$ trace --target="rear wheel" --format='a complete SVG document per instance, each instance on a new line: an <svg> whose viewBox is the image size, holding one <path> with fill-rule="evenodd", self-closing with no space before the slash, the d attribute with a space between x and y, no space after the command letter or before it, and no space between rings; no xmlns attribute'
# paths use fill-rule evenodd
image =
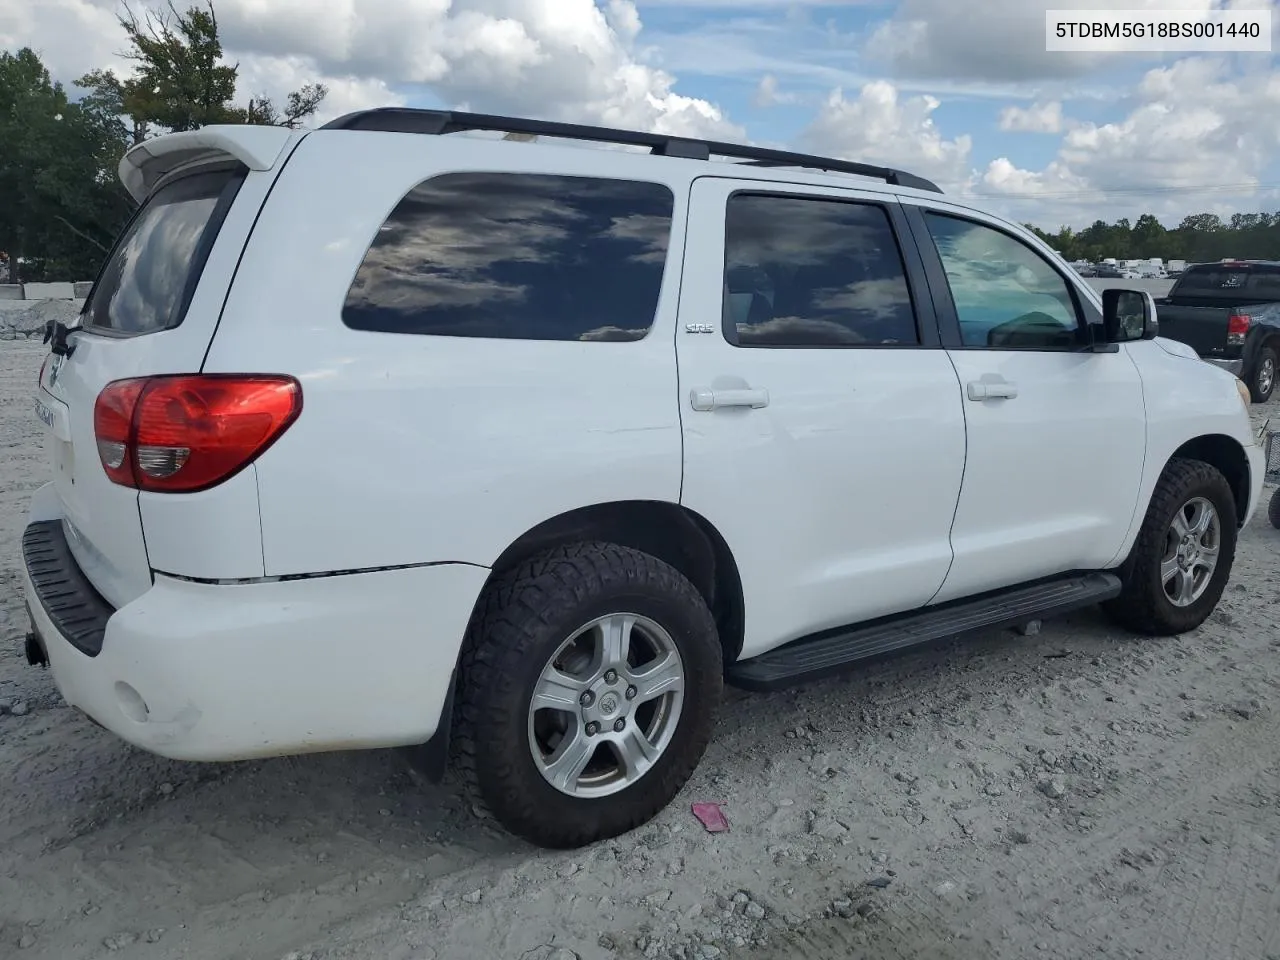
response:
<svg viewBox="0 0 1280 960"><path fill-rule="evenodd" d="M1234 497L1227 481L1219 471L1203 461L1173 459L1158 482L1141 529L1130 556L1122 594L1103 607L1120 624L1136 632L1152 635L1174 635L1195 629L1209 616L1221 597L1232 568L1237 536L1237 517Z"/></svg>
<svg viewBox="0 0 1280 960"><path fill-rule="evenodd" d="M1247 384L1249 388L1252 401L1256 403L1263 403L1270 399L1275 389L1277 374L1277 351L1269 346L1264 346L1259 352L1257 362Z"/></svg>
<svg viewBox="0 0 1280 960"><path fill-rule="evenodd" d="M689 778L707 746L722 687L722 654L712 615L698 591L676 569L648 554L607 543L580 543L547 551L492 583L469 632L463 654L456 725L457 764L475 795L507 829L535 844L569 849L620 834L643 824L668 804Z"/></svg>
<svg viewBox="0 0 1280 960"><path fill-rule="evenodd" d="M1280 528L1280 487L1271 496L1268 506L1268 518L1273 527Z"/></svg>

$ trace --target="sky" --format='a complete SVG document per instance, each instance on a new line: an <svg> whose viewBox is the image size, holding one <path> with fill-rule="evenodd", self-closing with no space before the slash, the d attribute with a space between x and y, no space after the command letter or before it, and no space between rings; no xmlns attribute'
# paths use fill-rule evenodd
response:
<svg viewBox="0 0 1280 960"><path fill-rule="evenodd" d="M933 179L944 189L1006 216L1050 229L1152 213L1172 227L1188 214L1280 211L1280 76L1271 53L1045 52L1045 8L1204 9L1277 7L1276 0L842 0L214 0L227 59L240 64L240 100L264 93L280 101L288 90L319 79L331 89L317 122L357 109L385 105L441 107L628 127L777 146L893 166ZM31 45L65 86L95 67L128 73L118 0L0 0L0 43L7 51Z"/></svg>

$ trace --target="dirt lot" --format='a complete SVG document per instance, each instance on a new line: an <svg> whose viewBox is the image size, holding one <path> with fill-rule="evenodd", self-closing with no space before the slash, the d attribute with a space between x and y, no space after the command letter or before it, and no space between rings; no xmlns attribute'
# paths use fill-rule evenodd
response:
<svg viewBox="0 0 1280 960"><path fill-rule="evenodd" d="M0 853L0 959L150 958L608 960L615 958L896 958L1159 957L1164 960L1280 957L1280 536L1261 515L1244 531L1233 580L1212 622L1194 634L1158 642L1118 633L1093 612L1047 624L1038 637L999 633L865 669L857 676L771 696L732 694L710 752L686 792L654 823L627 837L573 854L549 854L516 843L473 814L451 788L417 784L394 754L370 753L223 765L174 764L130 749L62 704L47 673L26 667L18 647L26 626L16 578L25 499L45 475L30 398L43 348L35 342L0 343ZM722 801L732 826L728 834L706 835L688 810L698 800Z"/></svg>

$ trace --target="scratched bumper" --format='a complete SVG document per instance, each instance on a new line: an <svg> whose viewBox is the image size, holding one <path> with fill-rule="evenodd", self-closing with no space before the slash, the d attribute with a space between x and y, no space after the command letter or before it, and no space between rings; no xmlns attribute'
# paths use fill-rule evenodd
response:
<svg viewBox="0 0 1280 960"><path fill-rule="evenodd" d="M196 583L157 575L152 589L114 614L108 622L100 654L90 657L74 647L52 622L24 571L24 586L34 631L41 637L57 687L65 699L124 740L151 752L182 760L229 760L343 749L407 745L427 741L437 728L465 626L488 571L467 565L441 565L290 581L231 584Z"/></svg>

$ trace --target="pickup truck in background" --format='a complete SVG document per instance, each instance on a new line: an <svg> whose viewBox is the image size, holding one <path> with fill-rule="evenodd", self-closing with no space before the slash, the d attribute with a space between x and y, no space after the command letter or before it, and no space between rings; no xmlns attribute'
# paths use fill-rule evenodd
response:
<svg viewBox="0 0 1280 960"><path fill-rule="evenodd" d="M1166 297L1156 300L1160 336L1188 344L1201 358L1231 371L1248 386L1254 403L1269 400L1276 386L1277 365L1280 360L1280 261L1231 260L1188 265Z"/></svg>

